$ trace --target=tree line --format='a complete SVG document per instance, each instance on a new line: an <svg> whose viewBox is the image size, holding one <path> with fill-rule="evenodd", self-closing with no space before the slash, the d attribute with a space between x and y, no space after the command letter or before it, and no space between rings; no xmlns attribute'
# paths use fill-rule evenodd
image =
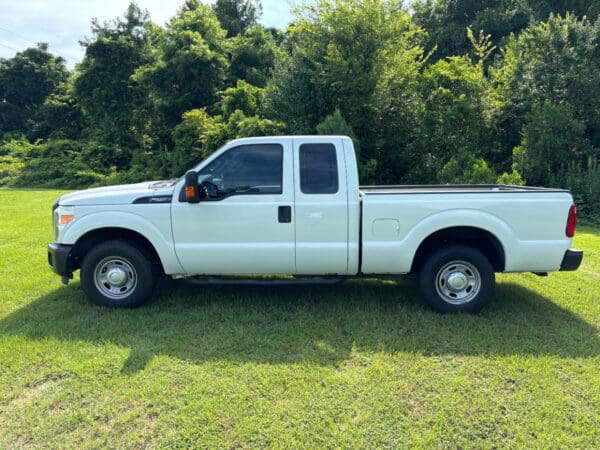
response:
<svg viewBox="0 0 600 450"><path fill-rule="evenodd" d="M262 8L259 0L218 0L211 7L196 0L187 0L164 27L153 23L148 14L132 2L122 17L103 23L92 21L90 37L81 41L86 55L72 71L42 43L0 61L0 185L73 188L178 176L233 137L292 134L348 134L355 140L362 184L502 183L555 186L572 189L583 215L600 219L600 0L418 0L408 5L399 0L321 0L297 9L292 23L283 31L258 24Z"/></svg>

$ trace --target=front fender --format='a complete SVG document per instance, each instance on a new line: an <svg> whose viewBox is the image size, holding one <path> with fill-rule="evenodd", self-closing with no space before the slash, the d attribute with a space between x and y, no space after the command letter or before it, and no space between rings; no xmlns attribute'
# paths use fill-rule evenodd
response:
<svg viewBox="0 0 600 450"><path fill-rule="evenodd" d="M155 249L167 274L180 273L184 272L176 256L171 236L170 213L163 211L152 211L152 209L161 207L157 206L144 206L144 217L133 212L121 211L99 211L89 213L77 218L62 231L60 238L60 244L73 245L85 235L91 232L108 228L117 228L126 229L138 233L147 239Z"/></svg>

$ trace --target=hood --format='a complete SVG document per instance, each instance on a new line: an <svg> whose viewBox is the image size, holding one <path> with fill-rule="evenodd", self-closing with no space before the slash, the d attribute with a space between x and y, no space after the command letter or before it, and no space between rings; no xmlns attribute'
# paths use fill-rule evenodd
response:
<svg viewBox="0 0 600 450"><path fill-rule="evenodd" d="M120 185L94 188L78 191L63 195L59 200L59 204L67 206L90 205L113 205L139 203L169 203L177 180L171 180L169 181L159 181L147 182L125 185Z"/></svg>

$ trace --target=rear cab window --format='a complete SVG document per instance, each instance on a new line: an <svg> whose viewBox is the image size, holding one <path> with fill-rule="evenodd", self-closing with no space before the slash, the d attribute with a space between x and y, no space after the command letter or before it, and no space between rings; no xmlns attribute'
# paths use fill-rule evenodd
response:
<svg viewBox="0 0 600 450"><path fill-rule="evenodd" d="M335 145L328 143L312 143L308 144L302 144L299 149L300 175L300 189L303 194L334 194L338 192L339 188L338 169Z"/></svg>

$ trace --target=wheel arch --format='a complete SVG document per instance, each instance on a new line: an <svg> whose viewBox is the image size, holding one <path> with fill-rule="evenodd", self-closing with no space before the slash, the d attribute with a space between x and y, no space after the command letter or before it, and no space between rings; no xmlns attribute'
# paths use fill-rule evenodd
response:
<svg viewBox="0 0 600 450"><path fill-rule="evenodd" d="M500 272L504 271L506 261L504 249L499 239L493 234L486 230L480 228L467 226L455 226L442 229L435 232L426 237L419 245L415 254L411 268L411 273L418 273L421 268L429 256L436 250L446 245L453 244L460 244L469 246L478 250L489 260L495 272Z"/></svg>
<svg viewBox="0 0 600 450"><path fill-rule="evenodd" d="M88 251L100 243L117 239L129 242L146 251L152 261L159 270L161 274L165 273L164 267L158 253L152 243L140 233L127 228L115 227L108 227L89 231L80 237L72 248L70 255L73 265L73 269L79 269L83 260Z"/></svg>

